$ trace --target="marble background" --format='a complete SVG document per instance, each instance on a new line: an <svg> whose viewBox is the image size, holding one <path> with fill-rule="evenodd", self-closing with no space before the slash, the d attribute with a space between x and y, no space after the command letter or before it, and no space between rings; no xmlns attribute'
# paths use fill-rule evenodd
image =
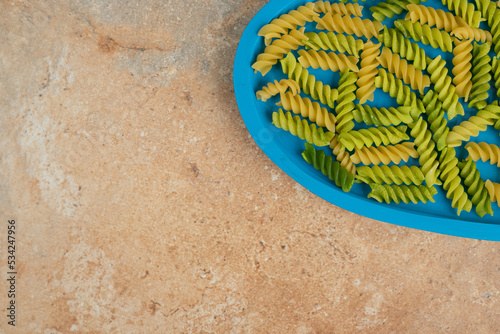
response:
<svg viewBox="0 0 500 334"><path fill-rule="evenodd" d="M261 0L160 1L156 0L0 1L0 184L1 240L6 239L6 220L17 219L18 325L15 332L1 316L1 333L340 333L500 333L500 244L439 235L395 226L357 216L323 201L285 175L262 153L248 133L237 108L232 87L232 63L239 38L251 18L267 1ZM0 272L7 272L5 248L1 248ZM0 284L0 301L5 301L6 282Z"/></svg>

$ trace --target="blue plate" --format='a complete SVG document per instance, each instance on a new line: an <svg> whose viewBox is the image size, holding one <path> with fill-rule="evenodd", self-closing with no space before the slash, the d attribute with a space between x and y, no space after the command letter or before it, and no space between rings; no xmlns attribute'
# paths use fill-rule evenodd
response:
<svg viewBox="0 0 500 334"><path fill-rule="evenodd" d="M265 47L263 38L257 35L260 28L275 18L308 2L306 1L292 1L272 0L260 10L247 26L240 41L235 58L233 78L236 100L243 119L251 135L262 150L277 166L311 192L337 206L363 216L393 224L450 235L487 240L500 241L500 210L496 203L491 203L496 216L479 217L473 208L470 213L463 212L458 217L442 188L438 186L438 194L434 196L436 203L402 204L383 204L366 197L370 190L369 186L364 184L355 184L350 193L345 193L320 172L304 161L301 155L304 149L304 141L283 130L274 127L271 123L272 112L280 109L274 105L280 99L276 96L265 103L256 99L255 93L268 83L287 77L282 73L279 63L265 76L254 72L251 66ZM483 180L489 179L495 182L500 182L500 173L498 168L487 163L477 162ZM470 140L478 142L484 141L500 145L499 132L492 127L479 136ZM308 69L319 79L336 87L340 74ZM375 94L375 101L367 103L374 106L397 106L394 100L378 89ZM447 62L451 73L453 54L430 48L419 43L432 58L440 54ZM467 103L460 99L465 109L465 116L456 118L448 122L449 129L474 115L476 111L467 107ZM372 18L369 8L378 1L367 1L359 3L364 6L363 18ZM393 27L394 20L404 18L404 13L382 22L389 27ZM447 10L440 2L428 0L425 5ZM462 159L468 155L463 146L457 150L457 158ZM314 24L307 23L305 31L315 31ZM497 93L491 90L488 102L492 102ZM410 160L408 164L418 165L418 161ZM325 152L331 155L331 150L324 148Z"/></svg>

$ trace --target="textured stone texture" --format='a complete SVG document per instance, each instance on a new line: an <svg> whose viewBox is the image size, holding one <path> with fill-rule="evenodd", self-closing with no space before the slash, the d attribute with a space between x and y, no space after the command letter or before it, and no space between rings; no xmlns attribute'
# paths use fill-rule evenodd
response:
<svg viewBox="0 0 500 334"><path fill-rule="evenodd" d="M240 35L252 16L267 2L263 0L160 1L156 0L0 1L0 127L0 184L1 240L6 239L6 219L18 220L18 333L386 333L500 333L500 244L456 238L389 225L351 214L314 196L274 166L251 139L238 112L232 88L232 63ZM0 332L13 332L2 315ZM6 273L6 254L2 247L0 270ZM0 296L5 299L5 283L2 279Z"/></svg>

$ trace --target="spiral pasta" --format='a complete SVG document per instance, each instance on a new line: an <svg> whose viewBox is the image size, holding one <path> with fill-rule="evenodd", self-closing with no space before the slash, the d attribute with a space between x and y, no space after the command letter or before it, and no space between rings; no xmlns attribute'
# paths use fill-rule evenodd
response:
<svg viewBox="0 0 500 334"><path fill-rule="evenodd" d="M402 123L407 124L414 120L410 114L412 108L407 106L403 106L396 108L390 107L387 109L382 107L382 108L371 107L367 105L356 104L353 112L354 120L359 123L364 123L368 125L385 126L394 125L398 125Z"/></svg>
<svg viewBox="0 0 500 334"><path fill-rule="evenodd" d="M465 147L469 154L469 157L474 161L478 161L479 159L484 162L489 161L492 165L497 163L497 167L500 167L500 149L497 145L493 144L489 144L485 142L476 143L474 142L469 142Z"/></svg>
<svg viewBox="0 0 500 334"><path fill-rule="evenodd" d="M256 98L264 102L266 102L270 97L274 96L279 93L285 93L289 89L293 95L300 93L300 88L298 84L295 80L287 79L283 79L280 81L275 80L274 83L269 83L260 90L256 92Z"/></svg>
<svg viewBox="0 0 500 334"><path fill-rule="evenodd" d="M456 147L461 145L462 141L469 141L471 137L477 137L480 132L486 131L487 126L494 124L496 120L500 119L500 107L491 105L487 105L484 109L478 111L478 113L474 116L470 117L467 121L463 121L460 125L455 126L449 133L447 138L447 142L448 146L452 147Z"/></svg>
<svg viewBox="0 0 500 334"><path fill-rule="evenodd" d="M328 1L315 1L314 4L314 8L315 10L325 14L328 13L334 14L338 13L342 15L349 15L361 17L362 15L363 6L361 6L358 4L354 4L350 3L346 4L340 3L331 3Z"/></svg>
<svg viewBox="0 0 500 334"><path fill-rule="evenodd" d="M354 102L356 95L355 95L357 75L354 72L346 71L341 74L341 77L338 84L339 97L335 111L337 115L337 130L338 134L349 131L354 128L353 116Z"/></svg>
<svg viewBox="0 0 500 334"><path fill-rule="evenodd" d="M407 127L402 125L397 127L381 127L364 129L346 132L339 134L338 140L348 151L352 151L355 147L358 148L383 145L396 144L409 138L406 132Z"/></svg>
<svg viewBox="0 0 500 334"><path fill-rule="evenodd" d="M460 172L458 166L458 160L454 148L446 147L441 153L439 160L440 178L443 182L443 187L446 192L446 197L452 200L452 207L457 209L457 215L460 215L461 211L471 212L472 207L472 203L469 199L465 190L461 183Z"/></svg>
<svg viewBox="0 0 500 334"><path fill-rule="evenodd" d="M488 26L489 24L491 28L491 24L494 19L494 15L497 9L497 5L495 2L488 0L475 0L476 5L478 9L481 13L482 18L486 20L487 20Z"/></svg>
<svg viewBox="0 0 500 334"><path fill-rule="evenodd" d="M420 202L427 203L428 201L435 202L433 196L438 193L436 187L420 185L418 186L412 185L408 186L402 185L380 185L374 183L370 185L372 191L368 194L368 198L373 198L381 203L384 202L388 204L392 202L398 203L403 202L406 204L412 203L416 204Z"/></svg>
<svg viewBox="0 0 500 334"><path fill-rule="evenodd" d="M374 19L381 22L388 18L392 18L395 14L400 14L406 9L407 5L412 4L419 4L421 0L387 0L376 5L377 6L370 7L370 11L373 13L372 15Z"/></svg>
<svg viewBox="0 0 500 334"><path fill-rule="evenodd" d="M499 202L500 198L500 183L496 183L489 180L488 180L485 182L485 186L487 190L490 197L491 202Z"/></svg>
<svg viewBox="0 0 500 334"><path fill-rule="evenodd" d="M361 54L360 70L358 73L358 80L356 83L358 87L356 92L356 96L360 101L361 104L365 103L368 100L373 101L373 93L375 90L375 77L378 72L376 68L380 62L376 59L380 53L380 48L381 44L373 44L370 40L365 44L365 48Z"/></svg>
<svg viewBox="0 0 500 334"><path fill-rule="evenodd" d="M433 59L428 59L427 71L429 72L431 81L434 85L434 89L438 94L438 99L443 103L443 107L447 112L448 119L452 119L458 115L464 115L464 111L463 106L459 102L457 93L456 95L455 87L452 83L451 77L447 75L448 71L446 67L446 62L439 56Z"/></svg>
<svg viewBox="0 0 500 334"><path fill-rule="evenodd" d="M368 19L363 20L358 17L351 18L350 16L342 16L339 14L326 13L323 17L317 17L314 19L317 23L316 29L325 29L329 31L333 31L339 33L345 33L349 35L355 35L359 37L364 36L367 38L377 37L379 32L384 27L381 23L376 21L374 22Z"/></svg>
<svg viewBox="0 0 500 334"><path fill-rule="evenodd" d="M443 5L447 5L448 9L454 11L458 17L459 16L465 20L470 27L478 28L481 21L483 21L480 11L475 11L475 7L466 0L442 0Z"/></svg>
<svg viewBox="0 0 500 334"><path fill-rule="evenodd" d="M467 192L471 199L472 204L476 206L476 213L481 217L487 214L493 215L493 211L491 205L491 201L483 180L481 179L479 170L477 170L476 164L471 158L458 163L458 168L461 170L460 175L464 182L465 187L467 188Z"/></svg>
<svg viewBox="0 0 500 334"><path fill-rule="evenodd" d="M492 41L494 48L495 53L500 53L500 11L492 1L486 0L475 0L476 4L481 12L483 17L487 20L487 23L490 28L492 36Z"/></svg>
<svg viewBox="0 0 500 334"><path fill-rule="evenodd" d="M407 20L411 20L412 23L419 22L422 24L427 24L431 27L435 26L438 29L443 29L448 32L450 32L454 29L461 26L460 22L467 24L459 16L458 18L451 13L438 9L437 10L433 8L422 5L412 4L407 5L408 12L405 19Z"/></svg>
<svg viewBox="0 0 500 334"><path fill-rule="evenodd" d="M394 184L399 185L403 184L408 185L414 184L415 185L421 185L425 179L422 171L419 167L413 166L398 166L394 165L390 166L383 165L381 166L375 166L371 167L365 166L358 167L357 172L356 179L361 182L369 184L371 183L382 184L384 183L389 184Z"/></svg>
<svg viewBox="0 0 500 334"><path fill-rule="evenodd" d="M308 70L303 68L292 53L289 53L285 59L280 60L283 72L288 75L288 78L296 81L304 93L311 95L312 98L318 100L322 103L329 106L330 108L334 108L334 103L338 97L338 89L332 88L328 85L324 85L323 82L317 80L314 75L309 74Z"/></svg>
<svg viewBox="0 0 500 334"><path fill-rule="evenodd" d="M302 117L306 117L313 122L322 127L326 127L330 131L334 133L335 131L335 125L336 119L334 114L328 112L326 108L320 106L319 102L313 102L308 98L304 98L299 95L296 95L291 92L286 92L288 93L280 94L280 102L276 104L283 107L287 111L291 111L297 114L301 114Z"/></svg>
<svg viewBox="0 0 500 334"><path fill-rule="evenodd" d="M335 135L333 139L331 140L330 145L331 150L332 148L332 153L336 156L336 160L340 162L340 165L344 167L351 173L355 175L357 170L356 165L352 162L351 157L351 156L347 150L345 149L341 143L337 141L339 135Z"/></svg>
<svg viewBox="0 0 500 334"><path fill-rule="evenodd" d="M430 86L430 78L426 75L424 75L422 71L417 69L412 65L408 64L406 60L400 58L397 54L393 54L388 47L384 47L381 54L377 59L381 65L385 68L390 72L395 74L397 78L402 79L406 84L410 84L411 88L417 90L417 88L422 95L424 90L424 89Z"/></svg>
<svg viewBox="0 0 500 334"><path fill-rule="evenodd" d="M413 61L413 64L417 69L424 70L427 66L425 50L419 47L418 44L412 42L408 39L400 32L396 29L384 27L383 33L379 34L378 40L386 46L390 48L394 53L398 53L402 57L408 60Z"/></svg>
<svg viewBox="0 0 500 334"><path fill-rule="evenodd" d="M472 90L471 88L469 107L473 107L479 109L483 109L487 104L487 100L489 96L488 91L490 89L491 71L491 58L488 54L492 45L488 43L481 45L474 43L473 51L472 70Z"/></svg>
<svg viewBox="0 0 500 334"><path fill-rule="evenodd" d="M397 103L404 106L411 106L413 110L418 110L419 106L417 104L417 98L414 92L412 92L408 86L404 85L403 81L399 79L395 78L393 74L387 72L383 69L379 69L378 75L375 79L375 86L378 88L382 88L383 91L387 93L393 98L395 98Z"/></svg>
<svg viewBox="0 0 500 334"><path fill-rule="evenodd" d="M425 122L421 116L417 121L409 125L411 129L410 135L413 137L419 156L419 162L423 171L427 185L431 186L435 184L441 184L438 179L439 173L438 169L439 163L434 141L432 139L432 135L428 128L427 122Z"/></svg>
<svg viewBox="0 0 500 334"><path fill-rule="evenodd" d="M469 27L471 26L463 26L455 28L451 32L451 36L454 36L459 39L465 39L474 40L482 43L489 42L491 43L493 39L492 34L488 31L480 29L474 28Z"/></svg>
<svg viewBox="0 0 500 334"><path fill-rule="evenodd" d="M265 37L265 46L270 45L273 38L279 38L283 35L287 34L289 30L297 29L297 26L303 26L307 22L312 22L314 17L320 16L314 9L314 3L308 3L304 6L301 6L295 10L293 10L288 13L282 15L278 18L273 20L268 24L261 28L257 35Z"/></svg>
<svg viewBox="0 0 500 334"><path fill-rule="evenodd" d="M400 20L395 21L395 27L403 33L407 38L411 38L417 41L419 41L426 45L430 45L434 48L438 48L445 52L452 52L453 48L453 40L449 33L440 30L436 28L432 28L428 25L422 25L417 22L413 23L410 21Z"/></svg>
<svg viewBox="0 0 500 334"><path fill-rule="evenodd" d="M438 99L438 95L434 91L430 90L425 94L422 100L425 107L425 110L432 134L432 138L436 145L437 150L440 151L445 147L446 147L447 137L450 130L447 124L447 120L444 116L444 111L442 108L442 103Z"/></svg>
<svg viewBox="0 0 500 334"><path fill-rule="evenodd" d="M351 157L352 162L356 164L363 163L361 164L368 165L372 164L377 165L381 164L387 165L391 163L399 164L402 160L406 162L408 161L409 157L418 158L418 154L414 147L414 143L407 142L401 144L384 146L355 148L355 152Z"/></svg>
<svg viewBox="0 0 500 334"><path fill-rule="evenodd" d="M292 50L296 50L300 46L304 46L303 41L308 39L304 34L305 27L298 30L292 30L278 39L272 42L272 44L266 47L263 53L259 54L256 61L252 66L254 70L259 72L263 75L267 74L271 69L273 65L277 63L279 59L283 58L283 55L288 53Z"/></svg>
<svg viewBox="0 0 500 334"><path fill-rule="evenodd" d="M494 84L497 91L497 97L500 97L500 60L499 56L495 56L497 57L493 57L492 62L492 69L493 77L495 84Z"/></svg>
<svg viewBox="0 0 500 334"><path fill-rule="evenodd" d="M361 39L357 39L350 35L346 36L342 34L336 34L332 32L325 33L325 32L314 33L314 32L305 33L309 40L304 42L306 49L311 48L317 51L321 49L326 50L338 51L342 53L347 53L351 55L358 56L359 51L364 48L364 43Z"/></svg>
<svg viewBox="0 0 500 334"><path fill-rule="evenodd" d="M465 101L468 101L469 96L472 86L472 80L471 82L472 75L471 70L472 66L471 62L472 58L472 44L470 40L466 40L462 41L455 40L455 47L453 50L454 57L452 62L454 66L452 70L453 76L454 74L453 82L456 88L456 92L459 97L463 97Z"/></svg>
<svg viewBox="0 0 500 334"><path fill-rule="evenodd" d="M324 133L323 128L317 128L316 125L307 123L307 120L301 120L299 115L292 117L291 112L284 113L282 109L280 109L279 112L273 112L272 117L272 124L279 128L289 132L293 135L305 140L317 146L327 146L330 142L334 135L334 133L330 132Z"/></svg>
<svg viewBox="0 0 500 334"><path fill-rule="evenodd" d="M305 143L305 150L302 154L302 156L306 162L313 165L316 169L321 170L323 174L328 176L330 180L334 181L337 186L342 188L343 192L349 192L354 182L354 175L348 172L346 168L341 166L338 161L333 162L331 156L326 156L324 151L320 150L316 150L311 144Z"/></svg>
<svg viewBox="0 0 500 334"><path fill-rule="evenodd" d="M300 56L298 60L301 65L306 68L311 67L315 69L320 68L324 70L339 71L344 71L348 69L357 73L359 70L356 64L357 62L357 58L353 56L347 56L344 54L337 54L333 52L326 53L325 51L305 50L299 50L298 52Z"/></svg>

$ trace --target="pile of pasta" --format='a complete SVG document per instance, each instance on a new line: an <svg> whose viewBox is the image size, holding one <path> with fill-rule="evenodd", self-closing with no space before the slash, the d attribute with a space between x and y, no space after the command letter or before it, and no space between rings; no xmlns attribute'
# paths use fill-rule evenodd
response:
<svg viewBox="0 0 500 334"><path fill-rule="evenodd" d="M265 76L274 66L280 68L284 79L272 81L256 92L256 98L264 102L278 96L277 110L272 113L272 124L306 141L303 158L345 191L350 191L354 183L367 183L371 190L367 196L381 202L409 203L432 202L441 186L459 216L462 211L470 212L474 207L478 216L493 215L492 205L500 196L500 183L482 179L475 163L479 160L500 166L500 148L494 143L469 141L490 127L500 131L500 107L496 98L490 99L491 88L500 97L500 11L495 1L475 0L475 4L462 0L442 0L448 11L422 5L420 0L385 0L369 8L370 18L363 17L363 7L357 3L333 3L326 1L309 2L272 20L258 32L266 46L257 57L251 68ZM378 108L370 105L378 88L396 101L395 106ZM339 82L322 82L312 74L312 69L339 72ZM420 44L453 54L451 65L440 56L430 57ZM459 162L456 151L457 147L465 147L469 156ZM464 119L450 130L448 122L456 117ZM324 150L315 147L329 147L333 155L327 155ZM383 22L393 18L393 27L389 28ZM475 112L465 112L462 102ZM418 164L406 165L410 158Z"/></svg>

